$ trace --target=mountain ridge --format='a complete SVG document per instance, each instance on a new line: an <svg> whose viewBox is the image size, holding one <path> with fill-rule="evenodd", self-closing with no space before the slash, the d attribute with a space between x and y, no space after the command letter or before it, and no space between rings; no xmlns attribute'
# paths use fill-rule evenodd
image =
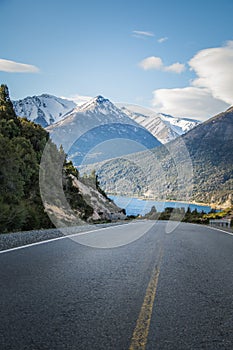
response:
<svg viewBox="0 0 233 350"><path fill-rule="evenodd" d="M157 113L154 111L140 106L119 104L124 112L131 118L147 129L149 131L163 144L167 143L171 141L190 130L197 125L200 124L200 121L194 119L182 118L177 118L170 115L165 114L161 113Z"/></svg>
<svg viewBox="0 0 233 350"><path fill-rule="evenodd" d="M144 128L145 128L162 143L166 143L174 139L196 125L198 121L192 119L182 118L176 118L169 115L159 113L144 107L127 104L112 103L109 99L107 99L100 95L79 106L73 101L67 99L44 93L44 94L37 96L29 96L24 99L13 101L13 104L16 114L21 117L25 117L39 124L44 127L47 127L56 123L64 119L69 114L75 110L81 112L84 107L86 110L89 104L93 103L93 100L98 100L98 104L105 103L109 103L109 107L111 106L114 111L114 107L121 108L125 114ZM112 112L110 108L108 112Z"/></svg>

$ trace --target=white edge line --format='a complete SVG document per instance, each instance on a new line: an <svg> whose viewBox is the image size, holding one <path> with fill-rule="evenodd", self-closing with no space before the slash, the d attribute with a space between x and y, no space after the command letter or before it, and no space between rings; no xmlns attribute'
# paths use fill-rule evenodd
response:
<svg viewBox="0 0 233 350"><path fill-rule="evenodd" d="M134 223L136 222L129 222L131 223L127 223L119 225L114 225L107 227L102 228L94 230L87 231L76 233L70 235L66 235L61 237L57 237L55 238L42 241L29 244L12 248L7 249L5 250L1 250L0 253L1 254L26 248L43 244L45 244L56 241L77 236L86 235L84 234L92 233L108 229L115 227L121 227L127 225L129 225ZM227 234L233 236L233 233L209 226L202 225L191 223L185 223L188 224L195 225L195 226L207 228L219 231ZM162 219L161 222L163 222Z"/></svg>
<svg viewBox="0 0 233 350"><path fill-rule="evenodd" d="M199 224L184 222L182 223L193 225L200 227L207 228L219 231L227 234L233 236L233 233L217 228L210 226Z"/></svg>
<svg viewBox="0 0 233 350"><path fill-rule="evenodd" d="M208 227L208 228L222 232L227 234L233 236L233 233L227 231L217 228L209 226Z"/></svg>
<svg viewBox="0 0 233 350"><path fill-rule="evenodd" d="M115 227L121 227L123 226L132 224L132 221L131 223L127 223L119 225L113 225L108 227L104 227L99 229L81 232L54 238L42 241L36 242L29 244L16 247L7 249L5 250L1 250L0 253L1 254L5 253L22 249L31 247L56 241L77 236L86 235L84 234L92 233L108 229ZM62 230L62 228L60 228L61 232ZM59 228L57 229L59 230Z"/></svg>
<svg viewBox="0 0 233 350"><path fill-rule="evenodd" d="M232 233L228 231L226 231L222 229L216 228L208 225L200 224L186 222L178 221L176 221L180 224L185 224L192 225L200 227L205 228L216 230L227 234L233 236L233 233ZM167 223L171 221L169 220L153 220L151 221L160 222L165 222Z"/></svg>

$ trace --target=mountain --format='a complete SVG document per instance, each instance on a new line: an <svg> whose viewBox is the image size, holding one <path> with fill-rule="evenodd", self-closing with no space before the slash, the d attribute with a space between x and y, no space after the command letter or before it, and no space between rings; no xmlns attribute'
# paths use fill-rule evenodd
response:
<svg viewBox="0 0 233 350"><path fill-rule="evenodd" d="M135 196L134 195L150 196L158 200L182 200L217 204L221 206L225 205L230 206L233 200L233 106L226 111L217 115L196 127L188 132L165 145L158 147L152 151L140 152L122 160L111 160L113 161L93 165L98 174L101 187L110 193ZM82 171L89 172L91 167L83 167ZM132 158L134 162L132 165Z"/></svg>
<svg viewBox="0 0 233 350"><path fill-rule="evenodd" d="M200 121L191 119L183 118L176 118L172 116L156 112L146 108L140 106L130 105L125 105L119 104L125 114L152 133L160 142L164 144L173 140L179 136L187 132L199 124L200 124Z"/></svg>
<svg viewBox="0 0 233 350"><path fill-rule="evenodd" d="M27 97L21 100L13 101L13 105L16 115L21 117L25 117L31 121L41 125L43 127L50 125L64 118L66 114L72 111L76 106L74 102L47 94L43 94L38 96Z"/></svg>
<svg viewBox="0 0 233 350"><path fill-rule="evenodd" d="M121 104L116 104L117 107L122 109L123 113L140 125L145 128L162 143L166 143L185 133L200 123L200 121L189 119L176 118L165 114L157 113L147 108L128 104L125 105ZM63 119L72 111L77 107L75 102L47 94L43 94L39 96L25 97L27 98L13 102L14 109L16 114L21 117L25 117L32 121L39 124L44 127L51 125ZM90 101L84 106L84 110L90 104L94 103ZM109 113L113 112L110 107Z"/></svg>
<svg viewBox="0 0 233 350"><path fill-rule="evenodd" d="M231 107L227 110L217 115L200 125L183 136L183 139L189 151L194 167L194 193L196 197L202 200L207 200L210 202L217 203L221 206L222 203L227 203L232 205L233 201L233 117L233 107Z"/></svg>
<svg viewBox="0 0 233 350"><path fill-rule="evenodd" d="M62 144L63 148L75 165L79 165L82 163L91 163L117 157L136 152L154 148L161 144L149 131L142 127L107 99L101 96L97 96L82 106L77 107L62 120L52 125L47 128L53 141L59 146Z"/></svg>

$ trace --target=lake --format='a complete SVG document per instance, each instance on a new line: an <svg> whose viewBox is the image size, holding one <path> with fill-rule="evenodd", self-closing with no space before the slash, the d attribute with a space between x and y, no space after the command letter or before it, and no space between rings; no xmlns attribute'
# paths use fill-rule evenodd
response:
<svg viewBox="0 0 233 350"><path fill-rule="evenodd" d="M118 206L125 209L127 215L144 215L149 212L150 212L152 206L155 206L156 210L160 212L164 211L165 208L170 207L175 208L179 208L183 207L186 211L187 210L189 206L191 211L195 210L196 208L198 212L204 211L206 213L210 212L211 208L210 206L185 203L181 202L162 202L150 200L144 200L136 198L109 195L108 197L112 199L116 204Z"/></svg>

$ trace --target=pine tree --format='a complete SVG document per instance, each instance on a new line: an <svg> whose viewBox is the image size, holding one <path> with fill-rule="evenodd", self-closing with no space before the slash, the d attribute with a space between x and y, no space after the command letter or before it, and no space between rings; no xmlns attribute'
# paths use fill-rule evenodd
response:
<svg viewBox="0 0 233 350"><path fill-rule="evenodd" d="M0 118L9 119L14 119L16 122L17 118L17 117L14 111L12 102L11 101L9 95L9 91L7 86L3 84L0 87Z"/></svg>

